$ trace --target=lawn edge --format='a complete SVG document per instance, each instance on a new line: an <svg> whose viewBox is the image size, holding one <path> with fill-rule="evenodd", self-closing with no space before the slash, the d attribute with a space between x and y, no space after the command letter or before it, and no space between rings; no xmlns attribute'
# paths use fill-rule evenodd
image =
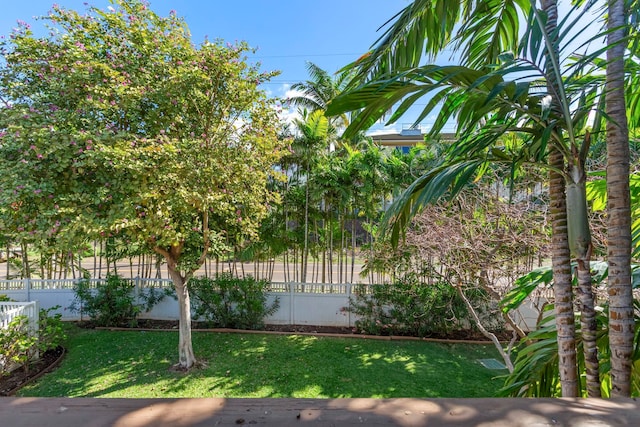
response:
<svg viewBox="0 0 640 427"><path fill-rule="evenodd" d="M192 332L236 333L251 334L282 335L291 335L312 336L338 338L350 338L365 339L387 341L418 341L449 344L464 344L493 345L492 341L484 340L458 340L422 337L398 336L386 336L359 334L320 333L310 332L267 331L259 330L249 330L226 328L194 328ZM121 331L158 332L177 332L177 329L147 328L106 327L96 327L95 330Z"/></svg>

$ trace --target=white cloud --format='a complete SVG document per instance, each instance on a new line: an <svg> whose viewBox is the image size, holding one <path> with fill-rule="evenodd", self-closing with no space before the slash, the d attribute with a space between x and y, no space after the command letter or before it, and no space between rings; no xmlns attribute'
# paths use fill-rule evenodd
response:
<svg viewBox="0 0 640 427"><path fill-rule="evenodd" d="M302 117L297 110L284 108L278 112L278 116L283 123L291 124L291 130L295 132L295 126L293 125L296 119L301 121Z"/></svg>
<svg viewBox="0 0 640 427"><path fill-rule="evenodd" d="M380 125L375 125L370 128L366 133L367 136L374 136L390 134L399 134L401 131L401 126L397 124L394 124L386 126Z"/></svg>

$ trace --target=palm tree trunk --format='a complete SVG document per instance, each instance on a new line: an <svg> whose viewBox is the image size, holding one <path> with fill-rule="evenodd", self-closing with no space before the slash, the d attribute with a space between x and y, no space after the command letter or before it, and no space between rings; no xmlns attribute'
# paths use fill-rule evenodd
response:
<svg viewBox="0 0 640 427"><path fill-rule="evenodd" d="M607 123L607 192L608 202L607 209L608 219L607 230L609 274L609 342L611 353L611 365L612 397L629 397L631 392L631 376L634 330L634 318L630 263L631 251L631 225L629 178L629 138L625 104L624 83L624 54L626 43L624 43L626 14L623 0L608 0L608 34L606 98L606 111L610 120Z"/></svg>
<svg viewBox="0 0 640 427"><path fill-rule="evenodd" d="M577 261L577 277L578 281L577 296L577 301L580 311L580 328L582 336L586 375L586 384L588 397L601 397L597 341L597 328L595 307L590 268L590 262L592 247L588 218L588 210L586 198L584 163L579 159L574 159L569 171L571 181L567 185L567 212L570 249Z"/></svg>
<svg viewBox="0 0 640 427"><path fill-rule="evenodd" d="M549 174L550 184L549 190L550 202L550 217L552 229L552 262L557 335L560 379L563 397L578 397L578 384L575 330L575 318L574 314L570 254L568 238L565 189L565 179L557 170L561 170L564 165L564 157L558 149L552 149L549 158L550 167L557 169L552 169Z"/></svg>
<svg viewBox="0 0 640 427"><path fill-rule="evenodd" d="M567 211L567 203L565 195L565 179L562 173L565 166L564 156L558 147L551 145L549 149L549 162L550 168L549 177L550 217L552 229L552 262L559 364L559 369L562 397L577 397L579 393L575 332L575 319L573 303L571 260L568 234ZM552 97L552 109L560 110L558 96L560 84L552 68L553 56L559 53L547 50L545 54L547 63L545 69L548 92ZM556 0L541 0L541 6L547 17L544 30L545 36L550 37L556 36L558 13ZM551 40L553 46L557 49L557 44L555 40Z"/></svg>
<svg viewBox="0 0 640 427"><path fill-rule="evenodd" d="M304 239L304 246L302 258L301 275L301 282L304 283L306 282L308 264L309 244L308 240L309 232L309 226L308 222L309 218L309 183L310 173L308 163L307 166L307 173L305 187L305 198Z"/></svg>

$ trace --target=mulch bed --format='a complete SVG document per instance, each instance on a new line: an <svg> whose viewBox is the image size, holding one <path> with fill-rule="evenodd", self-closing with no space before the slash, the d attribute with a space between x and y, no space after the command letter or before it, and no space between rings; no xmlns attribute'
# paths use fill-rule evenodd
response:
<svg viewBox="0 0 640 427"><path fill-rule="evenodd" d="M37 379L41 376L57 367L65 354L65 350L62 346L45 352L39 359L31 363L27 373L23 368L19 368L4 376L0 376L0 396L10 396L14 394L23 386Z"/></svg>
<svg viewBox="0 0 640 427"><path fill-rule="evenodd" d="M354 335L361 336L365 334L354 327L339 327L308 325L266 325L258 331L264 331L284 333L325 334L338 335ZM460 330L458 331L451 331L446 334L432 334L423 338L438 340L451 341L464 341L485 342L490 343L492 342L478 331L468 330ZM178 321L139 319L135 328L144 329L152 329L163 330L178 329ZM214 328L209 323L192 321L192 329L197 330L206 330ZM512 338L511 332L505 331L496 333L499 340L507 342ZM77 325L86 328L93 328L96 326L90 322L82 322ZM132 328L132 325L118 325L123 328Z"/></svg>

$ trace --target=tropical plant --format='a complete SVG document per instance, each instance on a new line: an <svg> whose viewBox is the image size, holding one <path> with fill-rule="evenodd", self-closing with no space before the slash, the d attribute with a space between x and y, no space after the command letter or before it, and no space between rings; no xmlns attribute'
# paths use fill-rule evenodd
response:
<svg viewBox="0 0 640 427"><path fill-rule="evenodd" d="M555 397L561 394L558 364L558 355L557 330L554 323L553 303L546 305L545 315L541 319L536 330L529 334L516 349L517 353L514 371L507 376L504 386L500 393L504 395L525 397ZM596 318L597 326L597 342L601 368L600 375L603 397L614 396L610 346L609 307L607 300L602 298L602 305L598 307ZM533 271L519 278L515 286L504 298L501 302L504 312L515 309L528 299L534 289L551 287L553 283L552 271L548 266ZM631 359L630 395L636 396L640 395L640 335L635 334ZM592 263L593 273L593 280L602 295L607 294L604 282L608 279L609 265L605 262ZM587 396L588 386L584 376L578 383L579 396ZM640 301L634 301L635 314L634 319L635 327L640 326L640 317L637 313L640 308ZM585 370L584 352L577 352L579 371ZM636 289L640 283L638 266L634 266L633 282ZM583 345L582 335L577 334L577 345L579 350Z"/></svg>
<svg viewBox="0 0 640 427"><path fill-rule="evenodd" d="M349 311L359 317L355 324L356 328L363 333L379 335L405 335L421 337L438 336L450 336L454 333L477 329L467 307L454 286L446 282L427 284L420 281L415 275L408 274L393 283L369 286L370 294L362 293L350 299ZM501 320L491 313L490 298L481 291L476 291L470 298L476 307L480 307L482 320L490 330L496 331L501 329Z"/></svg>
<svg viewBox="0 0 640 427"><path fill-rule="evenodd" d="M20 315L13 318L5 328L0 329L0 375L8 374L15 365L21 366L28 374L30 362L37 354L37 350L38 336L31 323L28 317L24 315Z"/></svg>
<svg viewBox="0 0 640 427"><path fill-rule="evenodd" d="M600 76L588 73L591 60L603 51L597 51L576 61L568 54L574 37L569 29L579 27L593 3L579 4L559 24L556 1L543 1L539 10L535 2L451 2L447 5L436 2L415 1L398 15L372 53L353 64L361 76L370 76L369 81L354 83L351 90L330 104L328 114L349 110L362 109L352 121L351 133L374 122L390 105L401 103L391 120L395 120L420 98L428 94L432 97L416 121L420 121L443 102L432 132L437 133L454 115L458 121L459 141L451 147L443 163L414 182L389 212L387 218L396 239L411 217L427 203L444 195L453 196L472 178L484 170L488 162L509 164L515 172L523 162L541 162L547 159L550 170L551 221L553 229L553 263L555 267L556 321L561 352L563 395L571 396L577 393L570 251L579 262L581 318L591 389L596 396L599 389L595 348L594 311L589 275L590 243L584 187L586 174L585 165L591 134L586 126L589 112L601 109L598 101ZM460 26L453 42L466 48L461 56L462 66L418 65L415 50L423 47L430 53L438 52L449 39L454 27L447 25L469 11L477 13L473 20ZM513 151L501 140L508 131L517 132L526 143ZM425 24L437 16L440 20L441 33L432 37ZM528 18L523 39L518 38L518 14ZM508 44L497 51L487 40ZM492 35L480 24L488 24L496 32ZM480 58L484 58L490 66L480 67ZM503 21L495 18L496 14L511 17ZM412 43L401 44L408 36Z"/></svg>

